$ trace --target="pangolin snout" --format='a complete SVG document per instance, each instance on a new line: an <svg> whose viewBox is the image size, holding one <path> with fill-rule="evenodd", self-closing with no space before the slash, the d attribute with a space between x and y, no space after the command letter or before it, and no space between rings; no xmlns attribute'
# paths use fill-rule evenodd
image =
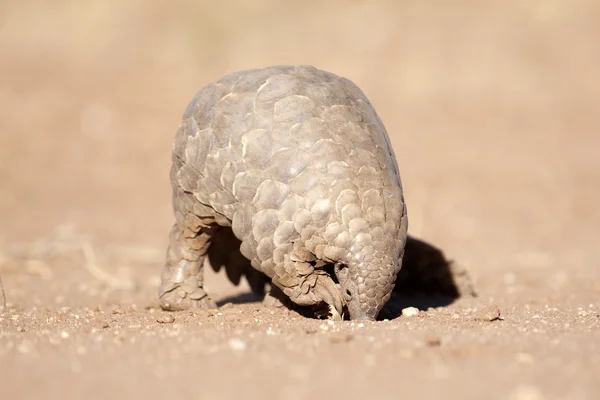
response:
<svg viewBox="0 0 600 400"><path fill-rule="evenodd" d="M349 315L351 320L363 320L374 321L388 299L394 284L395 276L391 275L365 276L360 274L361 269L359 267L354 271L346 265L342 264L337 264L334 269L339 285L339 289Z"/></svg>
<svg viewBox="0 0 600 400"><path fill-rule="evenodd" d="M367 302L360 301L365 299L365 296L359 294L359 290L357 282L353 279L348 266L344 264L336 264L334 269L339 285L340 291L351 320L367 320L372 321L376 319L377 314L377 310L371 306L370 308Z"/></svg>

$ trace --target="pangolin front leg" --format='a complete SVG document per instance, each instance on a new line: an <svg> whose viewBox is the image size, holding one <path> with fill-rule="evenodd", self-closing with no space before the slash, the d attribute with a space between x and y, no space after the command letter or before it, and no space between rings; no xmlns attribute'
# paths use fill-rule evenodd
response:
<svg viewBox="0 0 600 400"><path fill-rule="evenodd" d="M328 273L324 270L320 268L315 268L311 263L298 261L292 261L286 256L285 262L275 265L275 274L272 281L274 285L280 289L289 297L291 301L300 306L307 306L315 308L322 306L327 306L329 311L328 318L334 320L342 320L345 303L340 293L339 285L335 283Z"/></svg>
<svg viewBox="0 0 600 400"><path fill-rule="evenodd" d="M159 289L159 296L161 307L169 311L183 310L191 307L198 308L216 308L216 304L204 289L204 276L203 265L213 236L219 227L215 225L204 227L199 227L195 231L180 223L176 223L172 228L169 237L169 245L165 265L161 277L162 282Z"/></svg>

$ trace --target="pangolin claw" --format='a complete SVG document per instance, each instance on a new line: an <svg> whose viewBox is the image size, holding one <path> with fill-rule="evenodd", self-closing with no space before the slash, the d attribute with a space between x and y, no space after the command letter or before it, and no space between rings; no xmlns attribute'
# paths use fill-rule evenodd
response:
<svg viewBox="0 0 600 400"><path fill-rule="evenodd" d="M339 287L333 281L329 276L320 276L316 283L314 290L315 294L324 302L329 305L330 314L332 315L331 319L337 320L341 320L342 318L344 303L340 293Z"/></svg>
<svg viewBox="0 0 600 400"><path fill-rule="evenodd" d="M329 310L330 314L328 319L335 321L342 321L343 319L343 314L340 313L335 307L330 304L329 305Z"/></svg>
<svg viewBox="0 0 600 400"><path fill-rule="evenodd" d="M217 308L216 304L203 288L197 287L192 290L182 285L175 285L169 284L160 290L159 294L160 304L163 309L170 311L181 311L191 308L206 309Z"/></svg>

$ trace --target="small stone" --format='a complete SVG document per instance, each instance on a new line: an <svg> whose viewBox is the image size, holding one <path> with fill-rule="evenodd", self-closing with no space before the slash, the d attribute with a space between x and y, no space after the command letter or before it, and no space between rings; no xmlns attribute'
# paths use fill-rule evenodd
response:
<svg viewBox="0 0 600 400"><path fill-rule="evenodd" d="M222 315L238 315L243 313L243 310L242 310L238 308L233 308L233 306L229 306L229 307L223 309L223 307L220 311ZM228 303L226 304L230 304L232 303Z"/></svg>
<svg viewBox="0 0 600 400"><path fill-rule="evenodd" d="M112 307L111 312L113 314L123 314L124 311L120 305L116 305Z"/></svg>
<svg viewBox="0 0 600 400"><path fill-rule="evenodd" d="M476 312L473 319L480 321L493 321L501 319L501 314L499 309L497 305L490 305Z"/></svg>
<svg viewBox="0 0 600 400"><path fill-rule="evenodd" d="M231 338L228 343L230 348L233 350L238 351L244 351L247 347L247 346L246 342L238 338Z"/></svg>
<svg viewBox="0 0 600 400"><path fill-rule="evenodd" d="M61 331L60 334L61 338L65 339L69 338L70 335L69 332L65 331Z"/></svg>
<svg viewBox="0 0 600 400"><path fill-rule="evenodd" d="M270 336L275 336L280 334L276 331L271 328L273 327L268 327L268 330L267 328L266 334Z"/></svg>
<svg viewBox="0 0 600 400"><path fill-rule="evenodd" d="M441 339L437 336L433 335L429 335L425 338L425 342L428 346L433 347L437 347L441 345Z"/></svg>
<svg viewBox="0 0 600 400"><path fill-rule="evenodd" d="M156 318L156 320L157 322L163 324L170 324L174 322L175 320L175 318L171 315L161 315Z"/></svg>
<svg viewBox="0 0 600 400"><path fill-rule="evenodd" d="M411 317L419 315L420 312L418 308L414 307L407 307L402 310L402 316L407 317Z"/></svg>
<svg viewBox="0 0 600 400"><path fill-rule="evenodd" d="M329 334L329 339L331 343L346 343L352 340L353 339L353 335L349 333L341 332L331 332L333 333Z"/></svg>

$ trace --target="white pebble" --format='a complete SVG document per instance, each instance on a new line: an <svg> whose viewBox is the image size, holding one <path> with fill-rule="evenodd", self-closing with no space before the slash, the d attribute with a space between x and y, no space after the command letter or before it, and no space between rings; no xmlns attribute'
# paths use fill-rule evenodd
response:
<svg viewBox="0 0 600 400"><path fill-rule="evenodd" d="M231 338L229 341L229 345L231 349L238 351L244 351L247 347L247 346L246 342L238 338Z"/></svg>
<svg viewBox="0 0 600 400"><path fill-rule="evenodd" d="M409 317L417 316L419 313L420 312L418 308L414 307L407 307L402 310L402 316Z"/></svg>
<svg viewBox="0 0 600 400"><path fill-rule="evenodd" d="M273 327L269 327L266 332L267 335L273 336L278 335L278 331L277 333L276 331L271 328Z"/></svg>

